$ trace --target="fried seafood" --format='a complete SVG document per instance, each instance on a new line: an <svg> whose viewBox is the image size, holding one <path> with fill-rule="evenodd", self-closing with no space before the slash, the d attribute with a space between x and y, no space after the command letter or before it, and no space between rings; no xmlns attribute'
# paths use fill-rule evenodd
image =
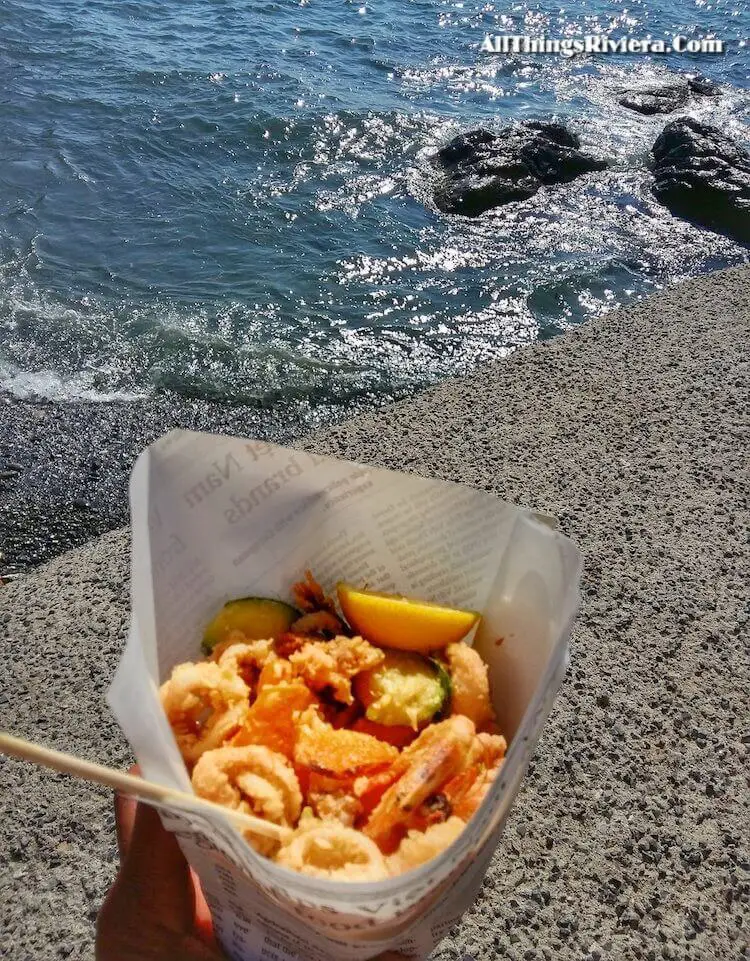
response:
<svg viewBox="0 0 750 961"><path fill-rule="evenodd" d="M294 754L294 748L297 738L297 721L302 712L317 703L317 698L299 679L272 684L259 685L257 698L250 707L243 724L232 740L233 745L238 746L253 744L263 745L283 755L291 760Z"/></svg>
<svg viewBox="0 0 750 961"><path fill-rule="evenodd" d="M270 660L262 667L257 683L256 691L258 694L267 686L274 686L284 682L292 681L294 678L294 671L290 662L286 659L282 657L275 657Z"/></svg>
<svg viewBox="0 0 750 961"><path fill-rule="evenodd" d="M371 773L354 775L332 775L316 772L311 772L301 767L296 768L305 784L305 794L316 816L323 820L334 820L346 826L357 826L367 819L379 802L385 792L393 783L397 776L393 764ZM308 772L306 778L303 772Z"/></svg>
<svg viewBox="0 0 750 961"><path fill-rule="evenodd" d="M322 720L315 708L309 708L299 719L297 727L297 738L294 751L294 763L315 772L341 777L355 777L389 765L398 758L398 749L369 735L345 729L336 729Z"/></svg>
<svg viewBox="0 0 750 961"><path fill-rule="evenodd" d="M353 786L353 792L362 805L365 815L369 816L381 800L384 793L394 782L398 776L394 764L370 774L361 775L354 779Z"/></svg>
<svg viewBox="0 0 750 961"><path fill-rule="evenodd" d="M246 642L232 643L221 651L218 657L218 662L221 667L230 669L244 680L253 693L262 670L277 658L274 652L274 642L269 639Z"/></svg>
<svg viewBox="0 0 750 961"><path fill-rule="evenodd" d="M488 767L499 767L500 762L504 759L507 749L507 742L504 736L497 734L492 734L484 732L480 732L477 736L477 740L481 746L481 761Z"/></svg>
<svg viewBox="0 0 750 961"><path fill-rule="evenodd" d="M349 705L343 705L327 696L325 690L321 696L321 717L335 729L354 729L356 721L362 716L362 706L356 700Z"/></svg>
<svg viewBox="0 0 750 961"><path fill-rule="evenodd" d="M407 822L408 831L414 830L422 832L434 825L447 821L453 813L453 807L443 790L427 797L423 803L417 808Z"/></svg>
<svg viewBox="0 0 750 961"><path fill-rule="evenodd" d="M196 764L192 777L193 788L198 796L244 813L258 816L278 825L295 827L301 812L303 799L298 780L292 767L285 757L263 746L252 745L243 747L224 747L204 753ZM246 838L260 853L271 854L278 844L272 840L246 832Z"/></svg>
<svg viewBox="0 0 750 961"><path fill-rule="evenodd" d="M368 734L399 748L406 747L415 740L419 733L411 727L403 725L386 725L371 721L364 716L356 720L352 726L352 730Z"/></svg>
<svg viewBox="0 0 750 961"><path fill-rule="evenodd" d="M208 661L218 663L221 656L231 645L246 643L246 637L237 629L230 631L224 640L217 642L208 655Z"/></svg>
<svg viewBox="0 0 750 961"><path fill-rule="evenodd" d="M398 848L387 860L390 875L396 875L418 867L439 854L449 846L461 833L466 825L465 821L458 817L452 816L443 822L432 825L424 831L411 830L401 842Z"/></svg>
<svg viewBox="0 0 750 961"><path fill-rule="evenodd" d="M363 803L354 794L354 779L333 777L315 772L309 774L306 793L308 801L317 817L324 821L334 821L351 828L364 811Z"/></svg>
<svg viewBox="0 0 750 961"><path fill-rule="evenodd" d="M175 667L169 680L160 687L160 699L183 757L189 765L195 764L204 752L221 747L226 740L234 735L244 722L248 713L250 690L242 679L229 668L208 662L199 664L185 663Z"/></svg>
<svg viewBox="0 0 750 961"><path fill-rule="evenodd" d="M310 572L294 587L294 606L273 598L247 597L227 602L204 631L203 644L209 660L177 666L159 694L198 796L292 830L284 843L246 831L247 842L282 865L317 878L346 881L377 881L421 866L453 843L487 795L503 763L507 745L498 728L490 698L488 670L478 654L464 643L448 643L458 615L475 619L476 615L405 598L346 588L344 595L360 594L370 615L405 611L422 625L402 651L389 633L373 644L370 620L363 619L364 636L355 636Z"/></svg>
<svg viewBox="0 0 750 961"><path fill-rule="evenodd" d="M327 640L344 633L345 626L341 619L327 609L322 611L312 611L304 614L291 624L289 630L283 633L276 641L276 652L282 657L286 658L300 650L311 640Z"/></svg>
<svg viewBox="0 0 750 961"><path fill-rule="evenodd" d="M310 612L303 615L290 626L289 633L297 635L310 636L320 635L324 636L328 635L332 637L341 634L344 629L344 624L336 615L327 610Z"/></svg>
<svg viewBox="0 0 750 961"><path fill-rule="evenodd" d="M353 700L351 681L360 672L373 668L382 662L385 656L382 650L375 647L360 637L348 637L341 635L329 641L309 641L299 650L289 655L289 659L296 673L315 691L330 690L334 698L344 704L351 704Z"/></svg>
<svg viewBox="0 0 750 961"><path fill-rule="evenodd" d="M313 576L311 570L305 570L305 581L296 582L291 589L296 606L305 613L314 613L320 611L326 611L338 618L335 604L331 597L327 596L318 582Z"/></svg>
<svg viewBox="0 0 750 961"><path fill-rule="evenodd" d="M505 738L500 735L481 733L475 738L470 757L472 763L444 786L443 793L454 814L467 820L474 814L488 792L502 765L507 747Z"/></svg>
<svg viewBox="0 0 750 961"><path fill-rule="evenodd" d="M387 789L364 828L364 832L384 849L392 849L400 838L413 814L427 798L438 792L445 783L463 769L475 735L474 725L467 717L456 716L430 726L408 747L402 752L394 766L399 773L398 779Z"/></svg>
<svg viewBox="0 0 750 961"><path fill-rule="evenodd" d="M476 650L463 643L456 643L448 646L445 651L452 684L451 714L462 715L472 720L478 729L495 722L495 714L491 703L487 665L482 660Z"/></svg>
<svg viewBox="0 0 750 961"><path fill-rule="evenodd" d="M290 841L283 845L276 856L277 863L307 875L330 880L357 881L374 881L386 879L389 875L385 860L377 845L359 831L331 822L325 822L312 826L305 824Z"/></svg>

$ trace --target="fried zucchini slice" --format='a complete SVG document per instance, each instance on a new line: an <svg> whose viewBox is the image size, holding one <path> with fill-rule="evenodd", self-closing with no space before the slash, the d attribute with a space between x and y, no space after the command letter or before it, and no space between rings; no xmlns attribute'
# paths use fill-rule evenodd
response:
<svg viewBox="0 0 750 961"><path fill-rule="evenodd" d="M407 726L415 730L422 724L445 712L450 700L451 687L450 676L439 662L414 653L388 650L381 665L357 675L355 682L355 693L365 707L365 716L369 721L388 726Z"/></svg>
<svg viewBox="0 0 750 961"><path fill-rule="evenodd" d="M208 654L219 644L229 639L230 635L236 631L242 634L245 640L277 639L280 635L288 631L292 623L300 617L300 612L290 605L277 599L257 597L245 597L227 602L206 627L203 638L203 649Z"/></svg>

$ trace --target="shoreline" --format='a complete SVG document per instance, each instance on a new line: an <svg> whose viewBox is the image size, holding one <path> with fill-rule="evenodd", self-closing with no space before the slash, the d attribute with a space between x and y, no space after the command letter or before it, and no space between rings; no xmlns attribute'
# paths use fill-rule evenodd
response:
<svg viewBox="0 0 750 961"><path fill-rule="evenodd" d="M95 538L127 524L129 513L127 486L131 467L139 453L158 437L175 427L244 436L286 444L299 443L353 419L379 417L383 411L427 398L445 386L477 376L482 370L512 364L515 356L577 335L580 330L600 324L611 315L632 311L671 290L714 276L704 274L612 311L556 336L517 348L508 357L478 366L475 370L398 397L366 395L356 402L327 402L303 413L295 404L276 403L267 407L232 404L160 393L128 401L96 402L81 399L68 401L19 398L0 388L0 580L10 583L65 552L85 545ZM745 269L732 266L714 274Z"/></svg>
<svg viewBox="0 0 750 961"><path fill-rule="evenodd" d="M286 444L305 433L299 415L292 416L282 403L268 409L159 395L127 402L56 401L19 399L0 390L0 577L11 581L62 554L127 523L129 512L127 488L131 466L145 446L174 427L251 436ZM364 400L360 407L325 405L309 417L310 424L339 422L369 405ZM374 408L378 409L390 402L385 399Z"/></svg>
<svg viewBox="0 0 750 961"><path fill-rule="evenodd" d="M744 573L749 567L747 474L750 266L700 277L587 324L571 334L518 351L512 357L388 407L305 437L297 446L356 460L467 483L558 517L561 529L584 550L583 603L573 634L571 666L475 905L434 952L431 961L501 956L514 961L740 957L747 934L745 805L747 750L740 727L750 708L746 679L748 622ZM0 689L14 694L0 699L1 728L121 768L129 764L129 751L102 700L124 642L129 618L128 531L119 529L0 589L0 657L6 666ZM95 915L115 871L116 855L111 798L106 791L0 757L2 781L12 786L0 828L0 850L11 867L0 879L0 896L8 904L9 961L90 955Z"/></svg>

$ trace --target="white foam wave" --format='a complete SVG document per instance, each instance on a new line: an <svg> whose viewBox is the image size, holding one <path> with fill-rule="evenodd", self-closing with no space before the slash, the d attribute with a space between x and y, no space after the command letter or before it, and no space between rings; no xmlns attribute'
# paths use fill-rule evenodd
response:
<svg viewBox="0 0 750 961"><path fill-rule="evenodd" d="M52 370L28 371L22 370L12 365L0 362L0 389L20 399L43 399L61 402L69 402L81 400L99 403L135 401L147 395L143 393L114 391L105 393L94 386L94 374L90 372L81 372L71 375L63 375Z"/></svg>

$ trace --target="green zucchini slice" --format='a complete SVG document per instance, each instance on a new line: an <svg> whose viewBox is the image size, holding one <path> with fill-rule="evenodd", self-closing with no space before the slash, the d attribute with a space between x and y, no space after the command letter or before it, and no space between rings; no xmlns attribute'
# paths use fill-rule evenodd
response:
<svg viewBox="0 0 750 961"><path fill-rule="evenodd" d="M407 725L415 730L421 725L447 710L450 702L451 683L448 673L439 662L416 653L386 650L384 661L376 667L357 675L355 682L355 692L365 707L365 715L371 721L389 726Z"/></svg>
<svg viewBox="0 0 750 961"><path fill-rule="evenodd" d="M290 605L277 599L257 597L245 597L227 602L206 627L203 638L203 649L209 654L217 644L227 640L233 631L239 631L247 640L276 639L288 630L293 622L300 617L300 612Z"/></svg>

